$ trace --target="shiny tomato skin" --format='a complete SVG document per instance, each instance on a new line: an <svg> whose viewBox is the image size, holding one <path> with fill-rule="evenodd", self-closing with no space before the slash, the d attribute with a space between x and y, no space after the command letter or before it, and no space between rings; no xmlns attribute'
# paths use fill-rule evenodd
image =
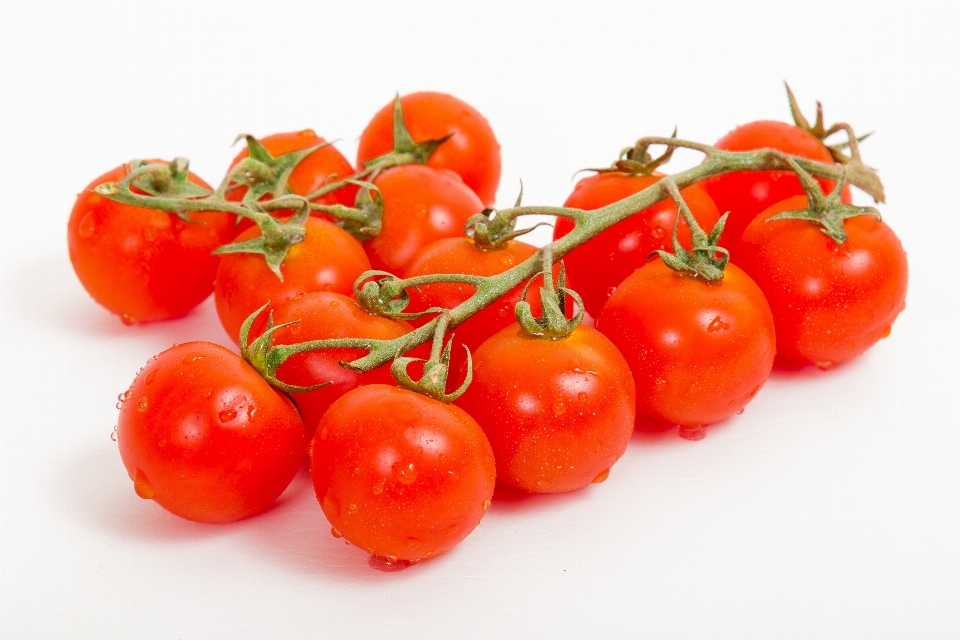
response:
<svg viewBox="0 0 960 640"><path fill-rule="evenodd" d="M527 336L515 322L484 342L474 355L474 379L466 393L456 402L480 424L490 441L496 461L498 479L510 485L535 493L555 493L575 490L606 478L606 472L624 453L634 428L636 400L634 383L628 364L611 341L594 329L580 325L565 339L552 340Z"/></svg>
<svg viewBox="0 0 960 640"><path fill-rule="evenodd" d="M597 328L613 341L629 363L636 384L638 412L662 421L687 426L709 425L731 416L743 408L758 392L772 369L776 343L773 316L760 288L737 265L727 264L723 280L713 282L673 271L657 258L629 276L611 297L597 321Z"/></svg>
<svg viewBox="0 0 960 640"><path fill-rule="evenodd" d="M729 211L724 236L727 249L736 245L745 229L756 215L775 203L790 197L804 193L794 173L787 171L746 171L725 174L707 179L703 184L721 213ZM731 151L748 151L765 148L772 148L794 155L834 165L834 160L822 142L811 134L793 125L784 122L763 120L752 122L736 128L721 138L715 146L720 149ZM828 194L835 186L835 182L818 178L822 190ZM843 189L843 202L852 202L849 186Z"/></svg>
<svg viewBox="0 0 960 640"><path fill-rule="evenodd" d="M371 314L361 308L355 300L342 294L331 292L313 292L298 295L276 309L274 315L275 326L296 321L296 324L278 329L274 334L273 343L277 345L331 338L365 338L389 340L397 338L413 330L409 323ZM323 349L293 356L278 369L277 378L289 384L306 387L328 381L333 383L310 392L292 394L303 418L307 439L312 438L316 427L322 416L332 403L347 392L363 384L395 384L389 363L366 373L359 373L340 366L341 361L348 362L361 357L368 352L360 349Z"/></svg>
<svg viewBox="0 0 960 640"><path fill-rule="evenodd" d="M183 316L213 292L213 283L219 259L209 253L234 235L233 216L215 212L190 214L190 218L202 224L190 224L171 214L156 210L120 204L94 193L93 188L102 183L120 181L130 170L126 164L104 174L89 184L78 196L68 222L68 243L71 262L81 283L94 300L122 319L125 324L169 319ZM203 186L209 186L191 173L190 181Z"/></svg>
<svg viewBox="0 0 960 640"><path fill-rule="evenodd" d="M492 497L495 480L495 463L489 443L477 423L462 409L407 390L385 385L368 385L352 390L333 403L320 422L312 446L311 471L317 498L337 534L366 551L389 559L416 560L432 557L453 547L477 526Z"/></svg>
<svg viewBox="0 0 960 640"><path fill-rule="evenodd" d="M374 269L384 270L398 275L404 273L407 267L424 247L440 239L463 236L465 223L469 217L482 211L483 204L455 173L422 165L404 165L387 170L374 180L381 193L383 210L381 231L376 237L366 241L364 245Z"/></svg>
<svg viewBox="0 0 960 640"><path fill-rule="evenodd" d="M815 364L825 369L858 356L889 333L898 314L905 308L908 274L906 255L899 240L890 227L873 216L865 215L847 219L843 225L849 237L840 245L823 233L817 225L801 220L766 221L781 211L807 208L806 196L798 196L778 203L760 214L750 225L732 254L732 259L755 280L769 301L776 324L778 363L788 366Z"/></svg>
<svg viewBox="0 0 960 640"><path fill-rule="evenodd" d="M215 295L217 311L222 324L232 340L237 341L241 325L250 314L269 301L272 306L261 315L261 327L270 310L286 302L301 292L324 291L352 294L354 280L371 267L361 244L347 232L330 222L311 216L305 223L305 240L291 247L279 269L284 276L282 282L268 267L263 255L242 253L222 255L216 278ZM233 241L239 242L261 235L258 227L250 227Z"/></svg>
<svg viewBox="0 0 960 640"><path fill-rule="evenodd" d="M570 277L576 282L586 309L593 317L598 315L615 287L636 269L645 264L651 252L658 250L672 250L672 235L677 213L676 205L668 198L638 213L606 230L569 253L564 259ZM564 204L565 207L593 210L613 203L635 194L658 181L664 175L634 176L617 172L596 174L580 180ZM701 186L696 184L684 189L681 193L701 227L709 232L720 217L717 207ZM554 230L554 240L567 234L575 226L569 218L558 218ZM681 218L678 228L678 238L683 246L690 248L690 233L686 224Z"/></svg>
<svg viewBox="0 0 960 640"><path fill-rule="evenodd" d="M472 106L450 95L433 92L420 92L401 97L405 122L415 142L441 138L452 133L452 137L440 146L430 157L427 164L433 168L450 170L460 175L466 185L477 194L484 205L493 204L500 179L501 169L500 146L487 120ZM358 165L387 153L393 150L393 102L380 109L361 135L358 153Z"/></svg>
<svg viewBox="0 0 960 640"><path fill-rule="evenodd" d="M185 519L211 523L229 522L250 516L266 508L283 492L298 471L306 445L301 418L292 403L272 388L240 357L221 346L201 341L176 345L151 359L138 375L125 395L119 418L117 437L121 458L139 496L155 500L163 508Z"/></svg>

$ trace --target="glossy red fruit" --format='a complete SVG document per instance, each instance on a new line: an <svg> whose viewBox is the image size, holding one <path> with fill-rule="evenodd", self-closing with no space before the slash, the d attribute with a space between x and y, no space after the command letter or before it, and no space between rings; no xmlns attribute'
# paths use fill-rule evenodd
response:
<svg viewBox="0 0 960 640"><path fill-rule="evenodd" d="M152 499L168 511L186 519L211 523L235 521L264 510L284 491L301 465L305 443L302 421L293 403L275 390L237 355L213 343L195 342L174 346L151 359L136 377L129 390L123 394L117 436L121 458L140 498Z"/></svg>
<svg viewBox="0 0 960 640"><path fill-rule="evenodd" d="M219 259L210 252L234 236L233 215L215 212L189 214L199 224L190 224L173 215L157 210L120 204L94 192L93 188L105 182L118 182L129 173L129 165L121 165L91 182L78 196L68 222L68 243L71 262L81 283L94 300L118 316L125 324L181 317L202 301L213 291L213 283ZM199 185L210 186L191 173L188 180Z"/></svg>
<svg viewBox="0 0 960 640"><path fill-rule="evenodd" d="M427 163L430 167L450 170L460 175L466 185L477 194L484 205L490 205L494 202L501 172L500 146L487 120L475 109L468 104L450 95L434 92L417 92L401 98L405 122L414 142L422 142L454 134L432 154ZM393 114L394 106L392 102L380 110L369 123L361 136L358 154L358 165L387 153L393 150Z"/></svg>
<svg viewBox="0 0 960 640"><path fill-rule="evenodd" d="M897 236L884 222L869 214L844 220L847 239L841 245L823 233L818 225L802 220L767 221L781 211L806 209L808 205L805 195L775 204L755 218L732 253L732 259L754 279L769 301L776 325L778 362L788 366L812 363L827 368L856 357L890 333L892 324L905 305L908 277L906 254Z"/></svg>
<svg viewBox="0 0 960 640"><path fill-rule="evenodd" d="M337 534L360 548L393 561L400 560L416 561L442 553L460 542L477 526L492 497L495 479L494 459L489 443L477 423L464 410L408 390L382 385L368 385L350 391L332 405L320 421L312 448L311 472L318 501Z"/></svg>

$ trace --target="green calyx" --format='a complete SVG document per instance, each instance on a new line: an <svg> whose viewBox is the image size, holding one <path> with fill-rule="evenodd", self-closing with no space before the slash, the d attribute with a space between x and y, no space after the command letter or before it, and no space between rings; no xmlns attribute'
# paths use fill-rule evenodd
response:
<svg viewBox="0 0 960 640"><path fill-rule="evenodd" d="M304 393L318 389L333 383L327 382L310 386L300 386L287 384L277 379L276 374L278 369L289 356L282 350L272 346L272 337L276 330L298 323L298 321L277 325L273 325L273 315L271 310L266 329L253 343L248 344L249 333L253 323L268 306L269 301L245 319L241 327L238 340L243 358L252 367L272 386L288 393Z"/></svg>
<svg viewBox="0 0 960 640"><path fill-rule="evenodd" d="M126 189L134 188L150 196L160 198L185 199L204 198L213 193L210 189L189 181L189 162L186 158L176 157L169 164L159 163L148 163L142 160L132 160L129 164L131 173L121 182ZM120 184L109 182L94 187L94 192L105 197L117 196L121 190ZM170 212L186 222L195 223L186 210L174 210Z"/></svg>
<svg viewBox="0 0 960 640"><path fill-rule="evenodd" d="M654 174L659 167L667 163L671 158L673 153L677 147L667 145L664 153L654 158L649 151L650 144L641 140L632 147L626 147L621 151L618 159L608 168L586 170L599 173L621 173L632 176L649 176ZM669 138L675 138L678 132L676 127Z"/></svg>
<svg viewBox="0 0 960 640"><path fill-rule="evenodd" d="M870 132L859 137L855 135L849 124L843 123L838 123L828 128L824 126L823 108L821 103L817 101L817 113L815 122L812 126L802 113L794 95L788 84L785 82L789 105L793 119L797 127L809 133L822 142L836 163L845 164L855 161L861 162L858 144L873 134ZM826 143L826 138L841 131L847 132L848 140L843 142L831 145ZM843 152L846 148L850 148L850 156Z"/></svg>
<svg viewBox="0 0 960 640"><path fill-rule="evenodd" d="M817 225L823 233L832 239L839 245L844 243L847 237L844 225L846 219L864 215L871 215L881 219L879 211L873 207L864 207L842 203L842 190L846 181L842 176L830 194L825 195L818 182L791 158L789 162L797 176L808 199L808 209L783 211L769 218L766 222L791 219L808 221Z"/></svg>
<svg viewBox="0 0 960 640"><path fill-rule="evenodd" d="M395 97L393 113L393 137L394 147L391 152L364 162L366 168L377 167L381 166L385 168L405 164L425 164L436 150L453 135L452 133L441 138L428 140L418 143L414 141L405 123L399 92Z"/></svg>
<svg viewBox="0 0 960 640"><path fill-rule="evenodd" d="M486 208L480 213L472 216L465 222L465 234L477 247L487 250L495 250L504 247L510 240L524 235L536 228L542 226L553 226L546 222L540 222L528 228L516 230L516 217L499 216L497 210L492 208ZM521 206L523 191L523 185L521 180L520 192L514 206L516 208Z"/></svg>
<svg viewBox="0 0 960 640"><path fill-rule="evenodd" d="M557 340L563 339L570 335L582 321L584 310L582 298L573 290L565 287L566 280L565 267L562 261L556 285L554 285L551 253L547 247L542 253L543 270L541 274L543 278L543 284L540 289L540 297L542 310L540 318L534 316L530 305L526 300L528 292L536 277L530 279L523 289L520 300L515 306L515 318L526 334L544 339ZM568 296L576 301L578 310L573 319L567 319L567 300Z"/></svg>
<svg viewBox="0 0 960 640"><path fill-rule="evenodd" d="M659 249L652 253L658 254L667 266L675 271L692 274L708 281L722 280L724 270L729 260L729 252L718 244L719 238L724 228L728 213L722 216L708 235L701 228L674 183L669 182L667 188L678 209L672 235L674 254ZM679 220L681 215L691 231L691 250L687 250L680 244L677 235Z"/></svg>
<svg viewBox="0 0 960 640"><path fill-rule="evenodd" d="M289 194L288 182L289 176L299 163L314 152L333 143L326 142L304 149L290 152L274 158L256 138L249 134L240 134L235 141L246 140L248 151L248 157L242 159L229 173L226 179L217 192L222 197L232 184L234 188L246 185L247 191L243 198L244 202L256 202L268 194L274 198Z"/></svg>
<svg viewBox="0 0 960 640"><path fill-rule="evenodd" d="M468 347L464 345L467 361L467 377L458 389L450 393L446 392L453 336L444 344L444 338L449 320L449 314L445 312L438 318L429 359L406 357L396 357L391 367L391 373L400 387L423 394L445 403L451 402L462 396L472 381L472 356ZM420 380L414 381L407 372L408 365L414 362L423 362L423 374Z"/></svg>

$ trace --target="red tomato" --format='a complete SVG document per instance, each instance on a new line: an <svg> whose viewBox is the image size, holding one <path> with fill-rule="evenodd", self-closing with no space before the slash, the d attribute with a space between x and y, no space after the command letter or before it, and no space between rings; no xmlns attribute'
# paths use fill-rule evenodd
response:
<svg viewBox="0 0 960 640"><path fill-rule="evenodd" d="M93 192L93 188L102 183L120 181L128 174L129 166L123 165L104 174L92 182L78 196L68 223L68 243L71 262L81 283L94 300L121 318L125 324L181 317L212 293L218 258L209 254L234 236L233 216L223 213L194 213L189 216L200 224L186 223L175 215L156 210L120 204ZM209 186L191 173L189 181L204 186Z"/></svg>
<svg viewBox="0 0 960 640"><path fill-rule="evenodd" d="M303 426L296 408L235 354L218 345L201 341L174 346L151 359L139 373L128 391L123 394L117 434L121 457L139 497L155 500L162 507L179 516L201 522L231 522L263 511L283 492L298 471L305 446Z"/></svg>
<svg viewBox="0 0 960 640"><path fill-rule="evenodd" d="M363 243L374 268L401 275L423 248L439 239L463 236L465 223L469 217L482 211L483 205L477 196L453 172L433 169L423 165L405 165L387 170L376 178L374 182L380 190L383 204L382 227L378 236Z"/></svg>
<svg viewBox="0 0 960 640"><path fill-rule="evenodd" d="M740 411L758 392L770 373L775 355L775 338L773 317L761 291L748 275L732 264L727 265L723 279L713 282L671 270L658 258L628 277L611 297L597 321L597 328L613 341L629 363L636 385L638 411L665 422L694 427L718 422Z"/></svg>
<svg viewBox="0 0 960 640"><path fill-rule="evenodd" d="M587 312L596 317L615 288L636 269L645 264L651 252L658 250L672 250L672 235L677 215L677 207L669 198L637 213L608 229L571 252L564 259L568 272L577 286ZM565 207L594 210L626 198L657 182L663 175L633 176L617 172L606 172L590 176L578 182L573 192L564 203ZM709 231L720 218L717 207L699 184L684 189L681 193L701 227ZM575 225L569 218L558 218L554 230L554 240L567 234ZM684 247L690 248L690 234L686 223L681 219L678 228L678 238Z"/></svg>
<svg viewBox="0 0 960 640"><path fill-rule="evenodd" d="M401 97L405 123L413 139L417 143L454 134L432 154L427 165L437 169L448 169L460 175L466 185L476 193L484 205L490 205L494 202L501 172L500 146L487 120L470 105L450 95L433 92L420 92ZM358 152L358 165L387 153L393 150L393 101L378 112L367 126L361 137Z"/></svg>
<svg viewBox="0 0 960 640"><path fill-rule="evenodd" d="M789 171L748 171L724 174L707 179L703 184L721 212L730 212L722 238L726 241L725 246L730 247L734 246L751 220L768 207L784 199L805 193L794 173ZM720 149L731 151L747 151L765 148L772 148L794 155L830 164L835 163L828 150L816 137L794 125L781 122L767 120L752 122L738 127L721 138L715 146ZM835 182L818 179L822 189L828 194L835 186ZM852 202L849 187L844 186L843 201L847 203Z"/></svg>
<svg viewBox="0 0 960 640"><path fill-rule="evenodd" d="M215 296L218 315L229 336L237 342L241 325L248 316L269 301L273 309L302 292L327 291L348 294L353 293L353 283L363 272L370 269L370 264L360 243L344 230L330 222L311 216L305 223L306 233L304 241L291 246L280 268L283 278L283 282L271 271L262 255L243 253L222 255L216 277ZM258 227L252 227L239 235L235 241L239 242L261 235ZM269 310L260 315L257 327L261 327L268 314Z"/></svg>
<svg viewBox="0 0 960 640"><path fill-rule="evenodd" d="M296 324L278 329L273 335L273 344L284 344L334 338L367 338L388 340L398 338L413 329L405 322L370 314L360 307L355 300L339 293L327 292L313 292L296 296L275 310L274 319L276 325L299 320ZM395 384L388 364L363 374L342 367L339 363L352 361L366 354L362 349L323 349L293 356L278 369L277 378L286 383L299 386L309 386L328 381L332 384L310 392L291 394L301 411L308 440L312 437L318 422L332 403L347 392L363 384Z"/></svg>
<svg viewBox="0 0 960 640"><path fill-rule="evenodd" d="M814 363L824 369L857 356L890 333L892 323L904 308L908 276L906 255L898 238L886 224L869 214L844 220L847 240L840 245L819 230L818 225L802 220L766 221L781 211L807 209L807 197L799 196L780 202L763 212L750 224L732 255L737 264L754 279L769 301L776 325L778 362L789 365Z"/></svg>
<svg viewBox="0 0 960 640"><path fill-rule="evenodd" d="M475 418L489 439L495 455L498 478L502 481L530 492L553 493L574 490L605 479L611 466L623 455L633 431L636 405L635 390L629 366L612 342L592 328L579 326L565 339L553 340L529 336L515 323L487 340L474 354L474 380L457 404Z"/></svg>
<svg viewBox="0 0 960 640"><path fill-rule="evenodd" d="M371 553L390 559L417 560L431 557L452 548L474 529L489 506L495 483L494 457L489 444L478 424L462 409L407 390L385 385L368 385L352 390L333 403L320 421L312 448L311 472L317 497L335 533Z"/></svg>

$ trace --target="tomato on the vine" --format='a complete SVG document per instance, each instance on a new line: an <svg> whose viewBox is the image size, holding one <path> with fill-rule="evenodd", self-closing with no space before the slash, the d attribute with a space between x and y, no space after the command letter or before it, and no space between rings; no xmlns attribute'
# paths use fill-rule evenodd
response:
<svg viewBox="0 0 960 640"><path fill-rule="evenodd" d="M371 314L366 311L352 298L334 292L313 292L297 295L291 300L275 309L274 325L296 322L288 326L279 328L273 333L273 345L280 345L324 339L341 338L366 338L388 340L398 338L413 329L405 322ZM277 378L288 384L305 387L325 382L333 383L312 391L291 394L301 412L308 439L312 437L318 423L325 412L334 401L349 391L361 385L376 384L395 384L387 364L366 373L360 373L340 366L340 362L348 362L363 356L366 352L360 349L324 349L294 355L278 368Z"/></svg>
<svg viewBox="0 0 960 640"><path fill-rule="evenodd" d="M414 141L418 142L452 136L432 154L427 163L430 167L450 170L460 175L464 182L480 199L485 206L494 203L501 172L500 146L487 120L475 109L468 104L450 95L433 92L420 92L401 97L405 123ZM358 152L358 165L387 153L393 150L393 118L394 106L392 101L375 115L362 134Z"/></svg>
<svg viewBox="0 0 960 640"><path fill-rule="evenodd" d="M490 445L477 423L462 409L408 390L384 385L368 385L352 390L333 403L321 419L311 449L311 470L316 496L336 535L374 554L394 560L414 561L434 556L455 546L475 528L492 499L496 469Z"/></svg>
<svg viewBox="0 0 960 640"><path fill-rule="evenodd" d="M629 366L612 342L595 329L581 325L565 338L554 340L527 335L516 323L484 342L473 355L474 379L464 395L456 402L479 423L490 441L496 461L498 479L528 492L551 493L570 491L605 480L611 467L624 453L634 428L636 393Z"/></svg>
<svg viewBox="0 0 960 640"><path fill-rule="evenodd" d="M81 283L94 300L121 318L125 324L181 317L212 293L218 258L210 253L235 235L232 215L215 212L190 213L190 218L196 223L188 223L172 213L118 203L94 192L93 188L103 183L120 181L130 172L128 165L123 165L104 174L89 184L78 196L68 222L68 243L71 262ZM190 172L189 181L208 188L206 183Z"/></svg>
<svg viewBox="0 0 960 640"><path fill-rule="evenodd" d="M624 280L611 297L597 321L596 327L614 342L629 363L637 389L637 410L654 418L686 427L698 427L718 422L740 411L758 392L772 369L776 344L773 316L760 288L735 264L727 264L722 279L711 282L702 277L671 270L661 259L656 258Z"/></svg>
<svg viewBox="0 0 960 640"><path fill-rule="evenodd" d="M220 265L216 275L215 296L217 311L222 324L230 337L237 342L242 323L252 313L269 301L272 310L302 292L327 291L348 294L353 293L353 283L363 272L370 269L370 263L359 241L342 229L331 222L310 216L304 224L306 231L304 240L291 246L280 267L283 280L270 270L263 255L251 253L234 253L222 255ZM261 235L258 227L251 227L237 237L234 242L241 242ZM270 311L262 313L254 329L255 336Z"/></svg>
<svg viewBox="0 0 960 640"><path fill-rule="evenodd" d="M677 219L677 208L671 199L665 199L637 213L602 232L597 236L571 251L564 259L569 274L583 300L587 312L596 317L617 286L636 269L644 265L652 251L671 249L674 224ZM642 175L631 175L619 172L601 172L579 181L563 206L587 210L598 209L635 194L660 180L664 174ZM680 191L701 227L712 228L720 216L716 205L699 183ZM555 240L569 233L575 225L571 219L559 217L553 230ZM690 248L690 231L682 217L677 228L679 241L685 248Z"/></svg>
<svg viewBox="0 0 960 640"><path fill-rule="evenodd" d="M379 190L382 204L382 226L378 235L363 244L374 268L401 275L424 247L440 239L462 236L467 218L483 211L483 204L473 191L453 172L416 164L388 168L373 181Z"/></svg>
<svg viewBox="0 0 960 640"><path fill-rule="evenodd" d="M730 212L723 235L728 246L733 247L742 235L744 230L759 213L776 203L790 197L804 193L794 173L790 171L745 171L722 174L705 180L703 185L721 212ZM836 163L825 145L813 135L794 125L777 121L764 120L752 122L738 127L721 138L715 145L719 149L730 151L748 151L766 148L773 148L789 154L829 164ZM824 179L817 179L824 193L829 193L837 183ZM844 186L843 201L847 203L852 202L849 186Z"/></svg>
<svg viewBox="0 0 960 640"><path fill-rule="evenodd" d="M149 361L123 395L117 431L120 454L138 496L153 500L175 515L201 522L228 522L247 517L264 510L284 491L300 467L305 444L302 421L292 402L275 390L237 355L213 343L195 342L174 346Z"/></svg>
<svg viewBox="0 0 960 640"><path fill-rule="evenodd" d="M804 220L769 220L779 212L807 209L807 196L798 196L777 203L755 218L732 253L732 259L755 280L769 302L776 326L778 362L788 366L812 363L827 368L855 357L889 334L894 320L905 307L908 275L906 255L899 240L890 227L874 216L864 215L846 219L843 224L848 237L841 245L822 232L819 226Z"/></svg>

